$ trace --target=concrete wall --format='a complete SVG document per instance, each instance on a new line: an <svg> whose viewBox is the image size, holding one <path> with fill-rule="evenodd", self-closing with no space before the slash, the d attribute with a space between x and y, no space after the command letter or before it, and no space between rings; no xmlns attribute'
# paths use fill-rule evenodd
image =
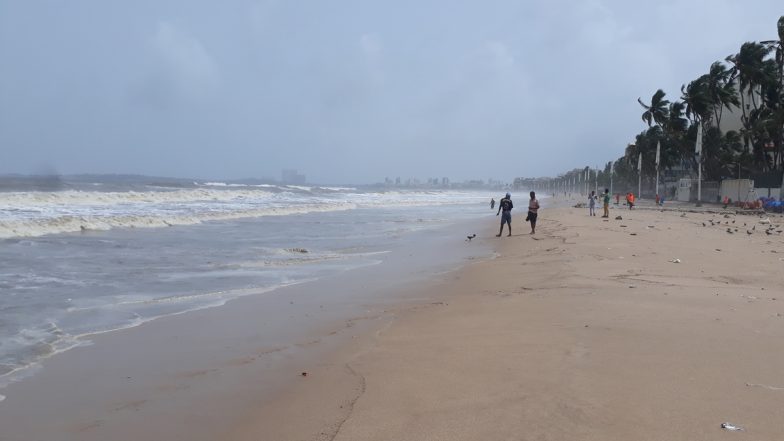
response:
<svg viewBox="0 0 784 441"><path fill-rule="evenodd" d="M743 202L757 199L753 191L754 189L754 184L752 180L746 179L726 179L721 182L719 190L719 195L722 201L725 197L735 201L739 201Z"/></svg>

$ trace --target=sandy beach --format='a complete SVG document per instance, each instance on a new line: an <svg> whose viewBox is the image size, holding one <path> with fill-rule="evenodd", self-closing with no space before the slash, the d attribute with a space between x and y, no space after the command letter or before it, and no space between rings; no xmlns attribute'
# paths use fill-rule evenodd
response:
<svg viewBox="0 0 784 441"><path fill-rule="evenodd" d="M672 211L612 209L610 220L587 216L587 209L543 209L536 237L529 236L518 220L513 238L494 238L495 222L490 222L481 240L494 243L499 258L467 266L450 276L449 281L428 288L429 301L401 307L390 324L368 338L333 355L280 398L251 417L226 439L249 440L655 440L784 439L784 305L782 236L765 234L761 217ZM721 428L725 421L744 428L742 433ZM770 217L772 225L783 224L781 217Z"/></svg>
<svg viewBox="0 0 784 441"><path fill-rule="evenodd" d="M457 242L461 248L495 250L494 259L468 257L458 270L418 275L414 283L394 286L396 291L357 303L352 294L381 284L372 269L348 273L351 283L337 278L316 284L320 290L344 294L326 307L303 286L286 288L285 295L248 297L222 307L181 315L97 338L94 344L53 358L34 379L8 387L9 400L0 404L2 441L183 439L194 440L659 440L784 439L784 297L782 235L767 228L784 223L780 216L771 216L769 225L756 215L670 211L614 208L609 219L588 216L585 208L543 208L535 237L516 213L513 237L495 238L497 217L488 215L476 240ZM264 332L274 321L291 322L286 338L295 344L282 345ZM402 268L424 258L439 250L418 250L398 261ZM745 428L743 433L721 429L725 421ZM281 311L260 321L258 312Z"/></svg>

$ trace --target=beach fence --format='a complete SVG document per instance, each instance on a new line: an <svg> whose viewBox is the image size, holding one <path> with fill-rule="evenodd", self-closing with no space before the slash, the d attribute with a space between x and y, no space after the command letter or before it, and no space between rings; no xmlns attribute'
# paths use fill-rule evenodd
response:
<svg viewBox="0 0 784 441"><path fill-rule="evenodd" d="M767 172L755 173L751 174L750 178L753 182L755 191L759 197L772 198L780 200L783 195L782 192L782 186L784 186L784 172L780 171L769 171Z"/></svg>

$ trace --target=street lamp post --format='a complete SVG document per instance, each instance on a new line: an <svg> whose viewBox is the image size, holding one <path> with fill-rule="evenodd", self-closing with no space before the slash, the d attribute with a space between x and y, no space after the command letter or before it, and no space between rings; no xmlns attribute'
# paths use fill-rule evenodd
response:
<svg viewBox="0 0 784 441"><path fill-rule="evenodd" d="M698 165L698 184L697 205L701 207L701 192L702 170L702 124L698 122L697 138L695 146L695 152L697 157Z"/></svg>
<svg viewBox="0 0 784 441"><path fill-rule="evenodd" d="M638 198L641 198L641 187L642 167L642 154L643 153L639 152L638 157Z"/></svg>
<svg viewBox="0 0 784 441"><path fill-rule="evenodd" d="M610 193L612 196L613 192L613 182L614 166L614 162L611 162L610 167Z"/></svg>

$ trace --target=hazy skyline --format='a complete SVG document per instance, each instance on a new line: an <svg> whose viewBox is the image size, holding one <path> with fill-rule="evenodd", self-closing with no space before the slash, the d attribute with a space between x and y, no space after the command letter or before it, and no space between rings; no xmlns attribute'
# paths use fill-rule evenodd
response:
<svg viewBox="0 0 784 441"><path fill-rule="evenodd" d="M624 147L644 126L637 97L647 101L657 88L663 88L670 99L680 97L680 86L706 72L711 63L737 51L743 42L776 38L776 21L784 12L777 1L664 1L645 4L622 1L453 2L291 1L39 1L0 1L0 173L125 173L202 178L279 177L281 168L298 169L316 183L370 183L389 177L448 177L453 180L551 175L574 167L599 165L622 155Z"/></svg>

